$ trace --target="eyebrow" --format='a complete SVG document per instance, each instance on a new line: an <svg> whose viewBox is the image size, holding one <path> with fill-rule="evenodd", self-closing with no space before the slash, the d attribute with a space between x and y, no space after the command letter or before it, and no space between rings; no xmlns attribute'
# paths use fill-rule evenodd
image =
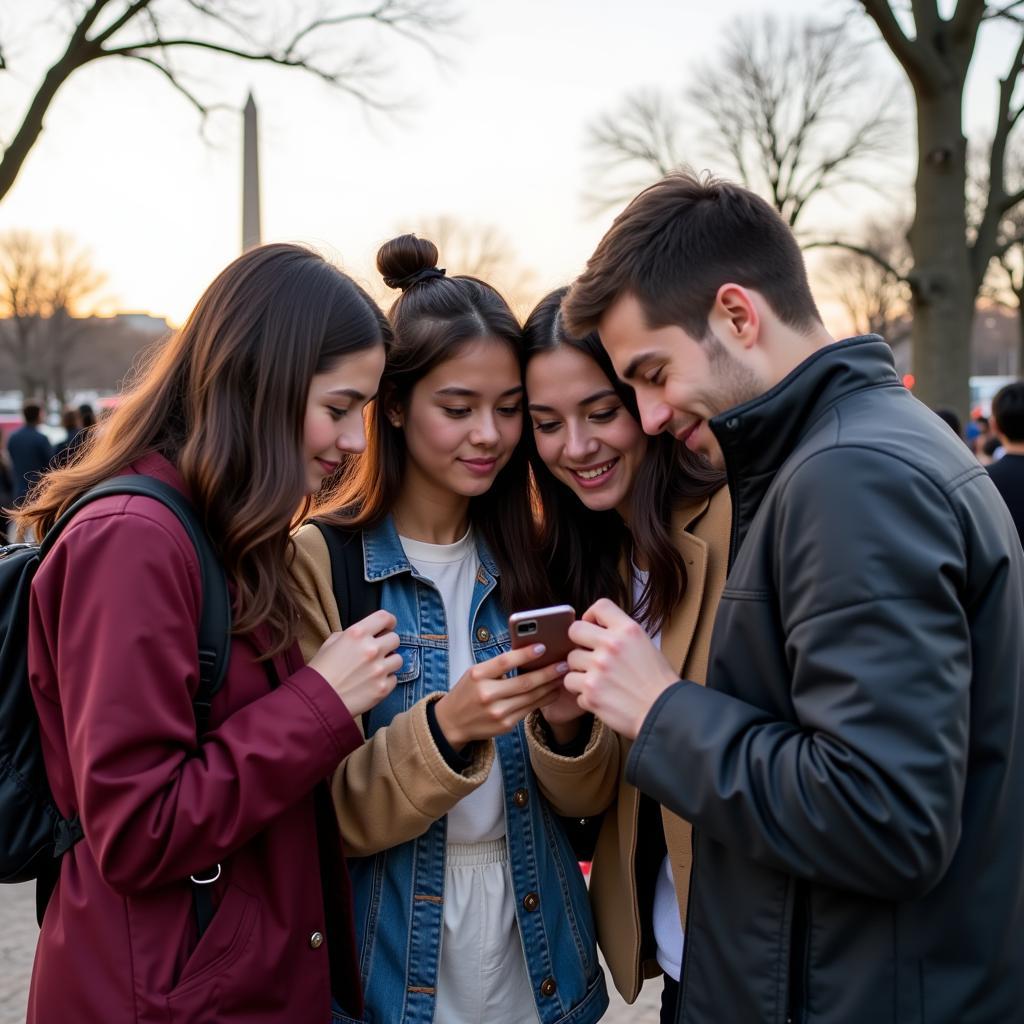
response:
<svg viewBox="0 0 1024 1024"><path fill-rule="evenodd" d="M658 351L652 350L640 354L636 356L630 361L622 375L623 380L629 380L634 378L640 366L644 363L661 355Z"/></svg>
<svg viewBox="0 0 1024 1024"><path fill-rule="evenodd" d="M471 389L457 386L452 386L436 390L435 396L479 398L480 393ZM502 398L524 392L524 387L520 384L504 391L498 396Z"/></svg>
<svg viewBox="0 0 1024 1024"><path fill-rule="evenodd" d="M364 394L357 389L353 388L343 388L331 390L327 393L329 396L348 397L356 401L372 401L377 395L372 396L368 399Z"/></svg>
<svg viewBox="0 0 1024 1024"><path fill-rule="evenodd" d="M606 388L594 393L578 402L578 406L584 407L595 403L607 397L619 397L613 388ZM528 407L532 411L553 412L557 411L551 407L531 402Z"/></svg>

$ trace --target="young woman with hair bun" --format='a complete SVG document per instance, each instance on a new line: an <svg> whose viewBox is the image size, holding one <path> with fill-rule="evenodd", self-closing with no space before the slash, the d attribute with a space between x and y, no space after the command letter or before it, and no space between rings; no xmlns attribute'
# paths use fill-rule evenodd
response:
<svg viewBox="0 0 1024 1024"><path fill-rule="evenodd" d="M200 684L199 629L203 599L201 560L181 521L159 499L121 493L98 498L74 514L40 564L32 583L27 660L47 777L61 815L80 822L82 837L64 853L41 927L28 1004L29 1024L75 1021L83 1024L327 1022L333 999L357 1017L361 1007L347 874L324 780L362 738L355 721L396 685L395 618L382 609L343 635L325 635L304 663L294 639L300 597L288 571L293 523L342 456L365 446L361 407L377 390L390 331L382 313L360 287L314 252L295 245L266 245L240 256L211 283L181 330L164 344L119 406L73 462L46 475L15 514L19 526L41 536L83 493L115 476L151 477L191 502L225 573L233 602L233 632L224 682L209 703L205 729L194 701Z"/></svg>
<svg viewBox="0 0 1024 1024"><path fill-rule="evenodd" d="M608 1006L583 879L560 823L535 784L521 720L556 696L566 664L544 665L542 650L510 651L507 612L532 608L546 589L536 551L527 458L520 442L524 423L520 327L504 299L482 280L445 274L434 244L407 234L387 242L378 253L378 267L388 285L402 291L389 313L394 336L377 398L369 410L367 451L347 466L329 503L297 535L296 573L305 596L301 639L311 653L341 622L346 582L332 578L330 544L356 543L359 573L397 619L402 663L395 692L362 719L367 743L347 757L332 779L334 802L353 877L361 974L367 1005L365 1020L449 1024L591 1024ZM339 1011L334 1020L349 1024L356 1018Z"/></svg>

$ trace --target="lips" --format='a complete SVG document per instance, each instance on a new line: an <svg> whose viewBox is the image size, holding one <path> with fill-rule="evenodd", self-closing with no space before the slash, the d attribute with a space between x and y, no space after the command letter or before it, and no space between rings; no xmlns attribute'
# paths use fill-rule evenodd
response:
<svg viewBox="0 0 1024 1024"><path fill-rule="evenodd" d="M587 488L597 487L603 485L613 472L619 461L619 456L610 460L589 467L576 469L569 467L569 471L580 486Z"/></svg>
<svg viewBox="0 0 1024 1024"><path fill-rule="evenodd" d="M490 458L486 459L460 459L461 464L465 466L469 471L477 475L487 475L493 472L497 464L497 458Z"/></svg>
<svg viewBox="0 0 1024 1024"><path fill-rule="evenodd" d="M327 460L317 457L316 460L323 471L326 475L332 475L341 465L340 461L335 461Z"/></svg>
<svg viewBox="0 0 1024 1024"><path fill-rule="evenodd" d="M683 431L677 431L674 435L677 440L690 448L689 442L700 426L703 421L699 419Z"/></svg>

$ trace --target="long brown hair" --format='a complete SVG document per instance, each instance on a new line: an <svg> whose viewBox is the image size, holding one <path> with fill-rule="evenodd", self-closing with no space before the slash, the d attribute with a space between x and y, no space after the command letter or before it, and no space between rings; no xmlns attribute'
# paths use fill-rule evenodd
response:
<svg viewBox="0 0 1024 1024"><path fill-rule="evenodd" d="M709 496L724 484L725 477L667 434L647 438L647 449L631 490L629 526L615 510L595 511L587 508L569 488L556 479L540 457L531 429L527 439L541 512L543 554L553 586L552 599L571 602L580 614L598 598L607 596L658 631L683 599L687 584L686 565L671 536L672 515L680 505ZM532 357L566 344L596 362L631 416L640 423L634 391L617 377L610 359L596 332L576 339L566 332L560 312L568 288L563 287L546 295L529 316L524 331L524 348L527 364ZM622 575L620 563L623 556L648 566L648 582L634 607L632 588Z"/></svg>
<svg viewBox="0 0 1024 1024"><path fill-rule="evenodd" d="M330 370L343 356L384 343L391 333L381 311L363 290L314 251L292 244L271 244L250 250L223 270L204 293L183 327L154 353L117 409L102 425L93 429L81 455L72 465L45 475L16 515L19 528L43 534L78 496L152 451L162 454L178 468L235 589L234 632L247 635L263 624L269 628L272 654L286 647L293 638L298 605L287 566L290 549L289 530L303 504L306 476L301 456L306 405L312 376Z"/></svg>
<svg viewBox="0 0 1024 1024"><path fill-rule="evenodd" d="M377 399L367 409L367 446L365 452L348 460L335 490L314 510L323 521L349 529L372 528L384 520L396 504L404 481L407 449L403 427L394 427L387 413L397 406L406 406L416 383L438 365L455 356L463 345L484 337L509 346L522 366L522 338L520 325L503 297L490 285L470 276L447 277L437 267L438 251L432 242L405 234L386 243L378 252L377 265L387 285L404 289L388 312L394 333ZM477 533L483 538L500 568L502 604L511 610L533 607L545 590L539 562L530 499L531 492L527 454L521 442L486 493L470 499L469 516Z"/></svg>

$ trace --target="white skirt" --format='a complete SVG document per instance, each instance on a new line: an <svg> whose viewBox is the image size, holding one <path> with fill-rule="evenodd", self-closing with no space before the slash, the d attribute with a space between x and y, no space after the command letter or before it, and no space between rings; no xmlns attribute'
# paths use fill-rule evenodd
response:
<svg viewBox="0 0 1024 1024"><path fill-rule="evenodd" d="M435 1024L539 1024L536 1007L515 915L515 897L508 867L507 843L504 837L495 841L447 845L442 945L434 1018Z"/></svg>

